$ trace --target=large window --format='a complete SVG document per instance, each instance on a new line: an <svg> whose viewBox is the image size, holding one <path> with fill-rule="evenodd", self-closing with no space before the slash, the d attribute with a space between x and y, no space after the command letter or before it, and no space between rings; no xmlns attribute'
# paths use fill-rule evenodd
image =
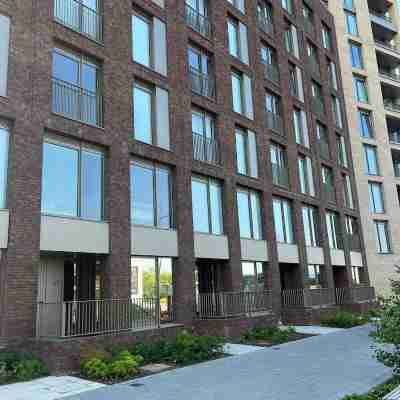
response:
<svg viewBox="0 0 400 400"><path fill-rule="evenodd" d="M343 191L344 203L347 208L354 209L354 204L352 187L350 175L344 174L342 176Z"/></svg>
<svg viewBox="0 0 400 400"><path fill-rule="evenodd" d="M239 57L239 47L240 49L239 40L239 27L238 22L234 20L230 17L227 22L228 30L228 37L229 51L230 55L234 56L235 57Z"/></svg>
<svg viewBox="0 0 400 400"><path fill-rule="evenodd" d="M383 195L383 187L381 183L377 182L369 182L369 188L370 208L370 212L373 213L384 213L385 211Z"/></svg>
<svg viewBox="0 0 400 400"><path fill-rule="evenodd" d="M152 307L159 298L159 314L161 322L167 322L172 320L173 316L173 283L172 262L172 258L144 257L131 257L131 297L133 302L140 308Z"/></svg>
<svg viewBox="0 0 400 400"><path fill-rule="evenodd" d="M265 286L264 279L263 262L242 262L243 287L243 290L246 292L263 291Z"/></svg>
<svg viewBox="0 0 400 400"><path fill-rule="evenodd" d="M302 210L302 219L304 231L306 246L313 247L320 246L320 238L319 221L318 210L316 207L303 205Z"/></svg>
<svg viewBox="0 0 400 400"><path fill-rule="evenodd" d="M362 45L354 42L349 42L350 55L351 63L353 68L362 69L363 69L364 66L362 54Z"/></svg>
<svg viewBox="0 0 400 400"><path fill-rule="evenodd" d="M132 32L133 36L132 40L133 44L133 59L137 62L148 67L152 66L151 65L151 49L150 45L151 41L151 24L150 20L143 16L139 15L134 15L132 18Z"/></svg>
<svg viewBox="0 0 400 400"><path fill-rule="evenodd" d="M354 36L358 36L358 32L357 19L356 14L348 11L345 11L346 23L347 29L347 33L350 35Z"/></svg>
<svg viewBox="0 0 400 400"><path fill-rule="evenodd" d="M133 94L133 103L134 135L135 139L143 142L149 144L153 143L152 125L153 93L152 88L138 83L134 85Z"/></svg>
<svg viewBox="0 0 400 400"><path fill-rule="evenodd" d="M240 231L240 236L244 238L259 240L263 239L262 238L262 227L261 218L260 199L258 193L253 191L249 191L244 189L237 189L237 199L238 215Z"/></svg>
<svg viewBox="0 0 400 400"><path fill-rule="evenodd" d="M223 234L223 229L222 197L222 189L220 183L216 180L198 177L192 177L192 201L193 223L193 228L195 232L213 234Z"/></svg>
<svg viewBox="0 0 400 400"><path fill-rule="evenodd" d="M322 39L323 47L327 50L331 50L332 48L332 33L329 27L322 23Z"/></svg>
<svg viewBox="0 0 400 400"><path fill-rule="evenodd" d="M275 227L276 237L277 242L283 243L294 244L294 239L293 226L291 205L289 201L279 198L273 198L273 210Z"/></svg>
<svg viewBox="0 0 400 400"><path fill-rule="evenodd" d="M332 249L343 249L342 231L341 230L340 218L338 214L334 212L328 211L326 214L326 222L328 234L329 247Z"/></svg>
<svg viewBox="0 0 400 400"><path fill-rule="evenodd" d="M295 132L296 143L302 145L306 147L309 147L310 143L309 142L309 138L307 120L306 113L302 110L295 108L294 107L293 114L293 124L294 134Z"/></svg>
<svg viewBox="0 0 400 400"><path fill-rule="evenodd" d="M373 138L374 134L373 129L372 116L370 111L359 109L358 113L359 127L361 136L365 138Z"/></svg>
<svg viewBox="0 0 400 400"><path fill-rule="evenodd" d="M285 147L275 143L271 143L270 148L270 153L272 172L273 183L276 185L286 187L286 189L289 185L289 178L287 158L286 151Z"/></svg>
<svg viewBox="0 0 400 400"><path fill-rule="evenodd" d="M219 153L218 144L215 135L215 123L213 115L199 109L192 109L192 126L193 148L193 156L195 160L216 164L219 163Z"/></svg>
<svg viewBox="0 0 400 400"><path fill-rule="evenodd" d="M354 76L353 79L355 96L357 101L363 103L368 103L369 99L367 87L367 83L365 78L357 76Z"/></svg>
<svg viewBox="0 0 400 400"><path fill-rule="evenodd" d="M375 175L373 176L379 175L379 171L377 154L377 150L375 146L368 145L364 145L365 165L365 172L369 175Z"/></svg>
<svg viewBox="0 0 400 400"><path fill-rule="evenodd" d="M9 142L9 131L7 125L0 121L0 208L6 208L6 198L8 170L8 164Z"/></svg>
<svg viewBox="0 0 400 400"><path fill-rule="evenodd" d="M103 216L103 152L90 147L78 144L57 142L58 140L46 139L43 146L42 196L42 203L41 205L42 213L48 214L82 218L92 220L101 220Z"/></svg>
<svg viewBox="0 0 400 400"><path fill-rule="evenodd" d="M311 196L315 196L315 189L314 184L313 171L312 162L310 157L301 155L298 159L298 164L300 183L300 187L301 193L306 194Z"/></svg>
<svg viewBox="0 0 400 400"><path fill-rule="evenodd" d="M137 160L131 163L131 218L133 224L168 229L172 227L171 186L171 181L170 170L166 167Z"/></svg>
<svg viewBox="0 0 400 400"><path fill-rule="evenodd" d="M319 289L323 287L322 269L323 267L319 265L310 264L307 269L309 285L310 289Z"/></svg>
<svg viewBox="0 0 400 400"><path fill-rule="evenodd" d="M237 165L237 171L239 174L248 175L256 178L258 175L258 166L257 151L256 140L254 132L242 129L237 127L235 130L236 159Z"/></svg>
<svg viewBox="0 0 400 400"><path fill-rule="evenodd" d="M244 110L243 99L243 89L242 76L237 73L233 72L232 73L231 78L232 88L233 110L238 113L242 114Z"/></svg>
<svg viewBox="0 0 400 400"><path fill-rule="evenodd" d="M389 225L388 221L374 221L376 234L377 244L377 249L378 253L382 253L383 254L387 253L391 253L391 243L389 233Z"/></svg>

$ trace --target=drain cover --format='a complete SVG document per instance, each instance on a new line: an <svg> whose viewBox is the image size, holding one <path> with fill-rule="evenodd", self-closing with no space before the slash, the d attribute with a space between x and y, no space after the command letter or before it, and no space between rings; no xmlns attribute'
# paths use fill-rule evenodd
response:
<svg viewBox="0 0 400 400"><path fill-rule="evenodd" d="M145 385L141 383L133 383L128 386L135 387L140 387Z"/></svg>

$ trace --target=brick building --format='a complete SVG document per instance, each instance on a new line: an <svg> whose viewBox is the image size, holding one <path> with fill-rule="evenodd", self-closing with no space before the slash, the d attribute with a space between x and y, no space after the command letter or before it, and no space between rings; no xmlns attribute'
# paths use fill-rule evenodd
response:
<svg viewBox="0 0 400 400"><path fill-rule="evenodd" d="M191 323L264 313L287 319L304 319L316 309L359 305L373 298L359 226L359 214L347 128L333 20L321 0L250 1L246 0L152 0L117 1L105 0L0 0L0 207L0 336L76 336L136 329L168 322Z"/></svg>

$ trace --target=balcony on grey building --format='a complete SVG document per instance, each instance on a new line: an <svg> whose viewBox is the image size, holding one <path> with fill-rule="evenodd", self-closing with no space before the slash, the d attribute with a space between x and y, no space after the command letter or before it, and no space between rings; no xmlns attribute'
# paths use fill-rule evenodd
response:
<svg viewBox="0 0 400 400"><path fill-rule="evenodd" d="M389 140L391 144L400 145L400 119L394 118L390 117L392 116L387 115L386 118L386 123L388 131L389 136Z"/></svg>
<svg viewBox="0 0 400 400"><path fill-rule="evenodd" d="M103 42L103 17L100 8L100 2L90 2L98 5L95 7L89 7L85 1L81 0L54 0L54 19L58 22L98 42Z"/></svg>
<svg viewBox="0 0 400 400"><path fill-rule="evenodd" d="M322 98L316 97L312 97L311 102L311 108L314 114L315 114L319 117L324 117L325 113L325 108L324 103Z"/></svg>
<svg viewBox="0 0 400 400"><path fill-rule="evenodd" d="M286 188L289 188L289 171L287 167L288 166L282 166L275 163L271 163L272 169L272 176L273 184L279 186Z"/></svg>
<svg viewBox="0 0 400 400"><path fill-rule="evenodd" d="M400 49L393 40L387 40L386 42L384 38L376 37L374 37L375 44L378 50L377 54L379 54L383 51L387 51L395 53L400 56Z"/></svg>
<svg viewBox="0 0 400 400"><path fill-rule="evenodd" d="M192 134L193 148L193 159L199 161L205 162L210 164L219 165L220 163L219 143L217 139L198 134L193 132Z"/></svg>
<svg viewBox="0 0 400 400"><path fill-rule="evenodd" d="M262 61L263 66L264 70L264 74L265 78L276 84L279 84L280 80L280 76L278 67L276 65L270 64L264 61Z"/></svg>
<svg viewBox="0 0 400 400"><path fill-rule="evenodd" d="M204 74L193 68L190 68L189 73L190 74L191 88L194 93L211 99L215 97L215 80L213 76L209 74Z"/></svg>
<svg viewBox="0 0 400 400"><path fill-rule="evenodd" d="M391 4L385 1L379 0L368 0L368 4L370 16L370 19L374 37L379 37L389 39L397 33L398 29L391 16Z"/></svg>
<svg viewBox="0 0 400 400"><path fill-rule="evenodd" d="M388 83L386 79L381 81L381 87L383 100L385 109L389 112L396 114L400 114L400 84L398 85L389 82Z"/></svg>
<svg viewBox="0 0 400 400"><path fill-rule="evenodd" d="M271 129L272 130L276 133L282 136L284 135L284 130L282 117L279 115L269 111L266 111L266 122L267 128Z"/></svg>
<svg viewBox="0 0 400 400"><path fill-rule="evenodd" d="M376 54L379 73L382 79L385 79L388 84L392 83L400 85L400 61L398 57L390 54L379 51L377 51Z"/></svg>
<svg viewBox="0 0 400 400"><path fill-rule="evenodd" d="M393 164L394 171L394 175L399 178L400 176L400 150L394 149L392 148L391 152Z"/></svg>
<svg viewBox="0 0 400 400"><path fill-rule="evenodd" d="M195 31L207 38L211 38L211 25L208 16L201 13L186 3L185 8L185 16L186 24L192 28Z"/></svg>

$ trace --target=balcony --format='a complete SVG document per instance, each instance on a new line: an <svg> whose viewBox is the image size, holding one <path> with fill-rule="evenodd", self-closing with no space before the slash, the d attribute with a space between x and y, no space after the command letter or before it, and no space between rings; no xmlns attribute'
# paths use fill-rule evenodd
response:
<svg viewBox="0 0 400 400"><path fill-rule="evenodd" d="M52 80L52 93L53 97L52 104L52 111L57 114L61 115L68 118L92 125L102 127L103 125L103 100L101 95L97 93L58 79L54 78Z"/></svg>
<svg viewBox="0 0 400 400"><path fill-rule="evenodd" d="M280 81L280 76L278 67L272 64L266 63L268 62L263 61L264 73L265 78L278 85Z"/></svg>
<svg viewBox="0 0 400 400"><path fill-rule="evenodd" d="M257 16L257 22L258 26L262 31L271 36L275 35L274 34L274 27L271 21L267 19L263 16L259 14Z"/></svg>
<svg viewBox="0 0 400 400"><path fill-rule="evenodd" d="M284 132L283 121L280 115L274 113L269 111L266 111L266 122L267 128L272 130L276 133L282 136L284 136Z"/></svg>
<svg viewBox="0 0 400 400"><path fill-rule="evenodd" d="M253 292L227 292L205 293L200 293L197 298L197 303L196 308L198 319L221 319L242 316L250 316L254 314L264 313L272 311L272 293L268 291L255 291Z"/></svg>
<svg viewBox="0 0 400 400"><path fill-rule="evenodd" d="M335 294L333 289L326 288L314 289L287 289L282 291L282 305L284 308L301 307L316 307L327 306L335 304Z"/></svg>
<svg viewBox="0 0 400 400"><path fill-rule="evenodd" d="M400 74L392 71L388 70L379 69L379 74L382 78L392 80L397 82L400 83Z"/></svg>
<svg viewBox="0 0 400 400"><path fill-rule="evenodd" d="M395 118L390 117L392 116L387 115L386 118L386 122L389 136L389 140L391 144L400 145L400 123L399 119Z"/></svg>
<svg viewBox="0 0 400 400"><path fill-rule="evenodd" d="M122 299L99 300L74 301L55 303L49 303L41 302L37 304L38 322L38 337L47 337L51 331L51 336L60 337L77 337L112 334L152 328L160 328L161 322L170 322L173 320L172 303L172 298L168 297L167 304L161 304L160 300L156 298L140 298L121 300Z"/></svg>
<svg viewBox="0 0 400 400"><path fill-rule="evenodd" d="M384 99L384 107L386 110L391 112L400 113L400 104L399 104L394 101L390 99Z"/></svg>
<svg viewBox="0 0 400 400"><path fill-rule="evenodd" d="M274 185L281 186L287 188L289 187L289 172L287 167L280 166L274 163L271 163L272 169L272 177L273 183Z"/></svg>
<svg viewBox="0 0 400 400"><path fill-rule="evenodd" d="M400 49L394 44L389 41L384 41L377 38L375 38L375 44L377 47L382 49L391 51L396 53L400 55Z"/></svg>
<svg viewBox="0 0 400 400"><path fill-rule="evenodd" d="M93 40L99 42L103 42L103 16L98 11L88 7L80 1L76 0L54 0L54 17L56 21L84 35Z"/></svg>
<svg viewBox="0 0 400 400"><path fill-rule="evenodd" d="M196 10L187 4L185 6L185 18L187 25L204 37L209 38L211 37L211 27L209 19L207 16L201 14Z"/></svg>
<svg viewBox="0 0 400 400"><path fill-rule="evenodd" d="M318 97L312 97L311 102L311 108L313 112L316 116L320 118L324 118L325 114L325 108L324 103L322 99Z"/></svg>
<svg viewBox="0 0 400 400"><path fill-rule="evenodd" d="M197 134L192 132L193 144L193 156L194 160L208 163L216 165L220 165L219 146L218 141L213 138L208 138L202 135Z"/></svg>
<svg viewBox="0 0 400 400"><path fill-rule="evenodd" d="M391 150L392 160L393 164L394 172L395 177L399 178L400 176L400 150L393 148Z"/></svg>
<svg viewBox="0 0 400 400"><path fill-rule="evenodd" d="M371 22L378 25L383 28L388 29L396 33L397 32L397 28L394 23L392 18L391 17L388 13L379 12L375 10L370 9L369 11L370 17Z"/></svg>
<svg viewBox="0 0 400 400"><path fill-rule="evenodd" d="M215 78L210 75L201 73L194 68L190 68L189 72L192 92L198 95L206 97L212 99L215 97Z"/></svg>
<svg viewBox="0 0 400 400"><path fill-rule="evenodd" d="M335 292L336 296L336 304L341 305L356 303L372 302L375 301L376 296L375 295L375 288L368 286L355 286L357 287L345 288L336 288Z"/></svg>

